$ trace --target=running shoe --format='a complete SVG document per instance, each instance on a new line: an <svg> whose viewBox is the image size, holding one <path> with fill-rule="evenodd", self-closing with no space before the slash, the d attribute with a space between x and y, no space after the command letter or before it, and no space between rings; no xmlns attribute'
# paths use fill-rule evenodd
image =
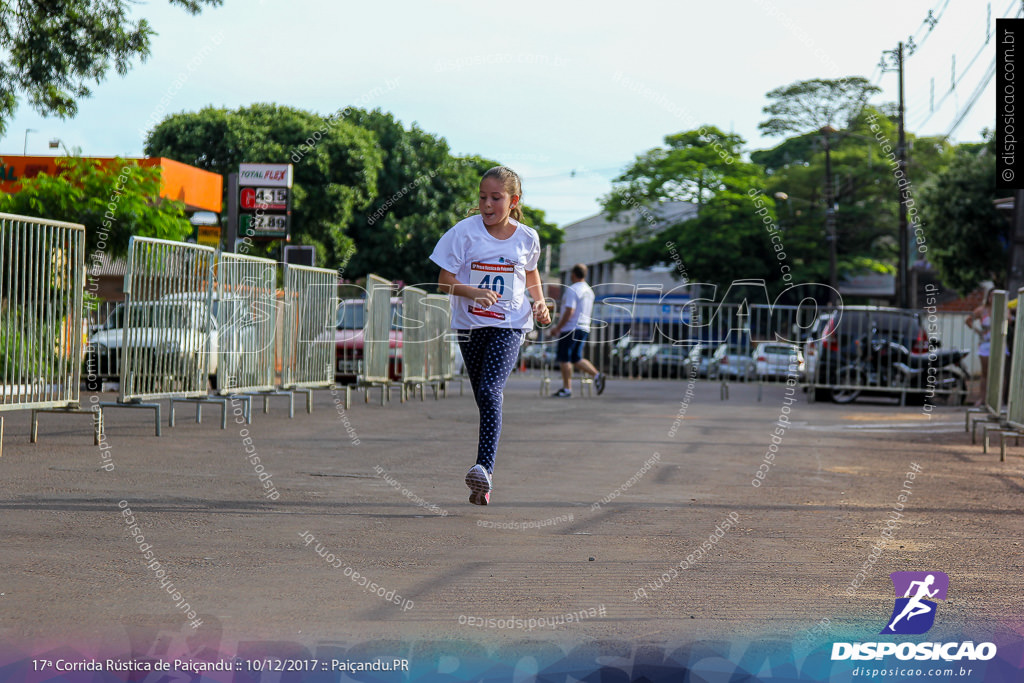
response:
<svg viewBox="0 0 1024 683"><path fill-rule="evenodd" d="M552 397L561 398L568 398L572 396L571 391L563 387L556 392L552 394Z"/></svg>
<svg viewBox="0 0 1024 683"><path fill-rule="evenodd" d="M471 491L469 502L476 505L489 505L489 495L492 488L492 480L490 475L481 465L477 464L470 469L465 478L465 483Z"/></svg>
<svg viewBox="0 0 1024 683"><path fill-rule="evenodd" d="M599 372L594 378L594 385L596 389L598 396L602 394L605 388L606 381L606 377L604 373Z"/></svg>

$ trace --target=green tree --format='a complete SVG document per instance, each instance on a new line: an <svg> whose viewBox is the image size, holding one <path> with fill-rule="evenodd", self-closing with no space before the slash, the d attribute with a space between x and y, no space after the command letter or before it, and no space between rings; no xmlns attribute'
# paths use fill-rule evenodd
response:
<svg viewBox="0 0 1024 683"><path fill-rule="evenodd" d="M44 173L21 181L21 189L15 194L0 194L0 212L79 223L86 227L86 246L89 253L100 249L110 257L126 255L131 235L183 241L191 233L192 227L187 219L181 202L160 198L161 172L158 167L143 167L133 160L115 159L107 162L77 157L66 157L57 161L60 171L55 177Z"/></svg>
<svg viewBox="0 0 1024 683"><path fill-rule="evenodd" d="M372 272L410 284L436 282L438 268L428 259L438 238L474 205L479 177L477 173L478 159L458 159L452 156L446 141L413 125L408 130L391 114L379 110L367 111L355 108L346 120L375 136L382 155L382 167L378 180L377 197L352 219L349 232L357 248L346 271L356 278Z"/></svg>
<svg viewBox="0 0 1024 683"><path fill-rule="evenodd" d="M78 111L78 100L91 96L90 83L101 83L112 66L119 75L126 75L134 59L144 60L150 53L151 37L156 34L146 19L132 20L129 16L131 7L136 4L128 0L15 0L0 3L0 42L7 56L0 66L0 135L5 134L7 123L17 109L19 92L23 95L34 109L45 116L74 117ZM192 14L198 14L204 5L219 6L223 0L170 0L170 4L180 6Z"/></svg>
<svg viewBox="0 0 1024 683"><path fill-rule="evenodd" d="M225 175L236 171L240 162L294 163L292 243L316 245L328 264L344 268L344 277L355 281L371 273L412 284L436 282L437 271L428 258L438 238L476 206L480 174L497 163L478 157L454 158L445 140L416 126L407 129L389 113L344 107L328 117L288 107L261 103L233 111L213 108L170 116L153 129L147 138L146 153L152 156L165 156ZM560 243L561 231L546 221L541 211L524 206L528 222L539 230L543 243Z"/></svg>
<svg viewBox="0 0 1024 683"><path fill-rule="evenodd" d="M377 180L378 195L362 210L353 215L347 234L354 240L355 250L346 267L346 277L358 278L373 272L410 284L437 282L437 267L429 259L437 240L453 225L467 216L477 203L480 175L498 163L479 157L454 158L444 138L425 131L414 124L407 129L392 114L376 110L350 109L345 120L373 134L382 155L382 167ZM542 244L561 242L561 232L553 225L546 222L542 211L524 205L524 220L540 233Z"/></svg>
<svg viewBox="0 0 1024 683"><path fill-rule="evenodd" d="M781 170L769 185L769 192L787 195L787 215L783 220L788 242L793 245L797 274L804 281L827 282L831 276L829 239L835 239L837 278L851 270L886 270L875 252L887 249L884 241L876 241L876 234L850 229L850 211L835 214L835 236L823 234L828 197L818 190L814 178L821 178L823 187L826 174L815 162L819 151L829 148L832 167L833 203L843 207L842 199L851 198L851 208L863 205L851 197L863 177L849 163L860 157L856 151L841 152L842 129L852 129L861 118L871 96L881 90L862 77L848 77L840 79L809 79L777 88L765 94L769 102L763 109L768 118L759 124L759 129L773 137L795 132L798 137L787 140L774 150L752 155L752 161L768 164L768 173ZM812 210L805 213L801 208L794 214L792 202L805 202ZM798 245L810 250L796 252ZM865 242L869 255L865 256ZM780 183L789 187L782 190Z"/></svg>
<svg viewBox="0 0 1024 683"><path fill-rule="evenodd" d="M544 210L524 204L522 207L525 223L537 230L541 242L542 250L551 247L551 265L556 268L559 261L560 246L564 240L564 231L556 225L547 221ZM545 262L543 251L538 268L543 270Z"/></svg>
<svg viewBox="0 0 1024 683"><path fill-rule="evenodd" d="M793 83L770 91L766 96L771 102L762 109L769 118L759 124L759 129L769 136L778 136L787 133L806 133L820 130L824 127L845 128L861 113L871 96L881 91L879 87L873 85L864 77L848 77L841 79L812 79Z"/></svg>
<svg viewBox="0 0 1024 683"><path fill-rule="evenodd" d="M919 192L923 227L927 246L926 258L935 268L941 280L962 295L966 295L988 279L1000 284L1006 281L1008 250L1011 229L1007 220L995 207L993 201L1011 193L995 189L996 160L994 150L994 141L991 136L986 146L963 145L958 148L951 164L926 182Z"/></svg>
<svg viewBox="0 0 1024 683"><path fill-rule="evenodd" d="M900 194L894 174L896 129L894 118L883 110L868 105L849 121L847 127L830 134L830 143L836 212L837 270L840 278L865 271L894 273L898 254L897 231ZM827 282L829 260L828 243L825 239L825 167L823 141L820 131L789 137L773 149L752 152L751 160L765 167L767 178L765 192L770 195L783 194L788 198L778 203L779 223L786 235L787 253L791 258L795 276L803 282ZM946 167L952 157L952 145L940 138L918 138L908 133L908 157L907 174L915 189L931 175Z"/></svg>
<svg viewBox="0 0 1024 683"><path fill-rule="evenodd" d="M762 279L769 283L776 283L781 276L762 217L774 213L774 200L770 197L761 197L767 213L760 215L752 197L764 184L763 170L758 166L741 160L743 139L710 126L665 137L666 147L653 149L638 157L632 166L614 182L612 193L603 199L604 209L614 218L631 209L639 213L637 223L614 237L607 243L616 261L630 267L647 267L671 262L667 242L671 242L684 262L691 281L712 283L726 286L735 280ZM666 225L655 217L661 214L660 206L671 201L696 203L698 210L695 218Z"/></svg>
<svg viewBox="0 0 1024 683"><path fill-rule="evenodd" d="M683 201L701 205L721 191L744 184L760 173L755 167L739 160L744 141L739 135L726 134L711 125L703 128L666 136L664 148L655 148L638 157L627 171L615 181L612 193L604 201L605 209L614 217L638 204L650 206L667 201Z"/></svg>
<svg viewBox="0 0 1024 683"><path fill-rule="evenodd" d="M346 232L357 213L367 207L378 191L378 176L382 169L383 154L374 134L341 116L322 117L314 113L275 104L256 104L233 111L209 107L197 112L171 115L157 125L147 136L145 150L148 156L164 156L226 176L237 171L240 163L294 163L292 238L294 244L315 245L326 263L341 264L351 255L352 239ZM263 253L276 256L274 247L266 244Z"/></svg>

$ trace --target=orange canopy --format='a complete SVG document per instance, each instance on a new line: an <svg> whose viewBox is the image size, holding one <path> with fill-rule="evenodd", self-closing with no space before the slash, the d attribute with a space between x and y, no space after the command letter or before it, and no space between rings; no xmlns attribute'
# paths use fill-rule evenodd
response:
<svg viewBox="0 0 1024 683"><path fill-rule="evenodd" d="M128 158L141 166L162 168L160 197L181 201L185 204L187 211L211 211L219 214L222 208L223 180L221 175L166 158ZM3 155L0 159L0 192L15 193L20 190L20 181L25 178L31 178L43 172L54 176L58 173L57 160L62 157L42 156ZM115 162L114 157L89 157L106 165Z"/></svg>

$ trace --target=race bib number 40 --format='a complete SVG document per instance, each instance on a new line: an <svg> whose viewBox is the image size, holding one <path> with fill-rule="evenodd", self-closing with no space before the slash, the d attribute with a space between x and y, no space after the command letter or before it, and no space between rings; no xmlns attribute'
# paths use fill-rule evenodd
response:
<svg viewBox="0 0 1024 683"><path fill-rule="evenodd" d="M514 298L515 280L515 269L514 265L477 262L471 262L470 285L482 289L488 289L497 293L500 301L510 301Z"/></svg>

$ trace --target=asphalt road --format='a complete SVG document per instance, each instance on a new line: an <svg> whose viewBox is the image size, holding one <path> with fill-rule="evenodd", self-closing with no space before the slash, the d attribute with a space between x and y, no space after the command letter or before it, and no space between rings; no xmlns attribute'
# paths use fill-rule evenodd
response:
<svg viewBox="0 0 1024 683"><path fill-rule="evenodd" d="M462 478L475 459L476 412L467 381L466 395L381 406L357 399L346 413L328 392L317 392L314 412L289 419L279 398L249 426L230 421L223 432L210 408L199 425L180 407L177 426L155 438L149 411L107 411L107 452L92 445L88 416L42 415L39 444L28 444L28 414L7 414L0 478L3 541L0 556L0 644L44 641L113 646L131 641L156 651L178 637L221 642L265 639L299 644L449 638L481 641L618 639L635 642L747 637L826 641L844 634L878 634L893 607L892 571L942 570L950 576L949 596L931 636L969 631L977 637L1022 631L1018 598L1024 593L1024 549L1021 531L1024 461L983 454L963 430L963 409L937 408L930 414L884 400L841 406L788 399L784 390L732 384L729 401L720 400L719 385L700 382L688 398L685 381L611 381L601 398L540 399L537 378L514 376L506 392L504 426L490 507L471 506ZM126 507L148 547L133 538Z"/></svg>

